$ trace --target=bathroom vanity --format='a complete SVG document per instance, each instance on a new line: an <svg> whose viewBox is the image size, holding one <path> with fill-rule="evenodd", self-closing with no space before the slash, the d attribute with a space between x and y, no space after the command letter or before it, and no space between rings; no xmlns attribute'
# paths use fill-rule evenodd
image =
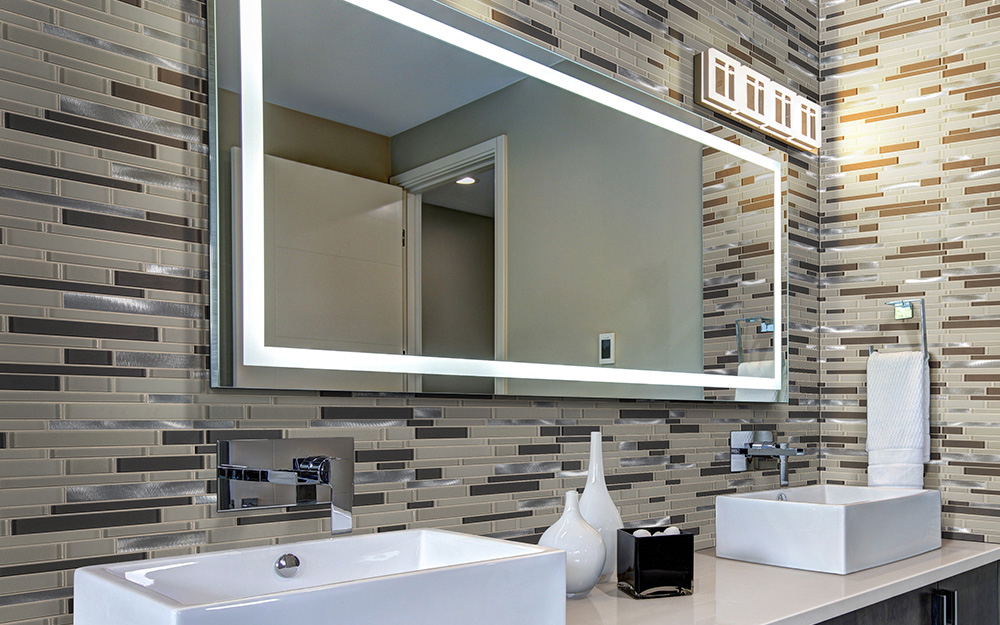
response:
<svg viewBox="0 0 1000 625"><path fill-rule="evenodd" d="M1000 558L1000 545L944 540L941 549L882 566L847 575L825 574L716 558L714 550L696 551L694 594L689 596L636 600L619 591L613 583L599 585L588 598L567 602L567 625L831 625L932 625L929 596L935 590L958 590L962 624L991 625L997 622L997 562Z"/></svg>

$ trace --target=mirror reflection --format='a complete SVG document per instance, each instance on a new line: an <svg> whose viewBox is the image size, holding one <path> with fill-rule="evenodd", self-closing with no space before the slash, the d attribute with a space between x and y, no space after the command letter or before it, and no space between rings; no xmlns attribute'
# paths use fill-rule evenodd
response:
<svg viewBox="0 0 1000 625"><path fill-rule="evenodd" d="M221 384L242 387L597 397L775 400L739 391L683 386L253 367L240 364L240 286L247 280L265 281L265 344L282 347L660 371L772 376L774 356L773 323L743 328L737 345L736 320L773 315L773 182L769 170L431 38L346 3L309 0L283 3L263 1L265 275L242 275L239 261L231 263L234 279L220 299L233 299L231 361L219 371ZM234 240L219 242L238 261L240 250L242 151L238 0L216 2L219 214L229 209ZM509 36L508 45L561 72L621 93L630 90L569 61ZM701 119L638 92L654 107L700 128Z"/></svg>

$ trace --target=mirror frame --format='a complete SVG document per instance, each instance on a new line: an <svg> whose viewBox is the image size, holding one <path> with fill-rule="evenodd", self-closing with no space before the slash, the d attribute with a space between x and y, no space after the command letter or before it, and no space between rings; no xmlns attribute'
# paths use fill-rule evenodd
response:
<svg viewBox="0 0 1000 625"><path fill-rule="evenodd" d="M394 22L640 120L772 171L774 203L773 252L774 337L775 367L772 377L752 377L656 370L606 368L587 366L370 353L270 346L265 344L265 294L263 281L242 281L242 320L231 319L237 330L235 338L245 366L410 374L476 376L498 378L639 384L731 389L781 390L783 383L783 316L782 299L784 266L782 262L783 208L781 188L784 164L631 100L569 75L391 0L341 0ZM265 275L264 250L264 172L262 0L239 0L242 169L242 258L242 275ZM212 354L221 347L222 313L221 289L212 286ZM220 275L220 251L213 246L211 262L214 275ZM218 207L218 179L212 181L216 218L223 207ZM476 20L454 9L429 1L465 20ZM213 243L218 243L219 218L213 219ZM212 133L212 158L218 161L216 136ZM400 0L409 4L428 4L428 0ZM517 37L484 23L505 37ZM217 383L217 367L213 365L213 384ZM214 111L210 120L217 130L217 118Z"/></svg>

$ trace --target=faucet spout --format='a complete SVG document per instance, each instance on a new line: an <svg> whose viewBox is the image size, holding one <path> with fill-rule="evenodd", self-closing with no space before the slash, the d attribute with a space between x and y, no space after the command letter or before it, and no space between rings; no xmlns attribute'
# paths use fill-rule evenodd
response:
<svg viewBox="0 0 1000 625"><path fill-rule="evenodd" d="M788 486L787 461L790 456L804 455L804 449L790 448L787 443L776 443L770 440L759 442L753 442L753 432L735 431L731 433L730 441L731 471L744 471L748 469L748 464L756 458L777 459L779 466L779 483L781 487Z"/></svg>

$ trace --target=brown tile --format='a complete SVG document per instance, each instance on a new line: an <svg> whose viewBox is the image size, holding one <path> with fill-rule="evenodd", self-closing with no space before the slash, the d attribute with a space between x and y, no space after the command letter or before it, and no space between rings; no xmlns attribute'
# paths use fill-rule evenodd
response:
<svg viewBox="0 0 1000 625"><path fill-rule="evenodd" d="M890 114L898 112L898 106L891 106L893 107L888 107L841 116L839 120L842 124L843 123L865 119L872 117L884 116Z"/></svg>
<svg viewBox="0 0 1000 625"><path fill-rule="evenodd" d="M973 72L985 71L986 67L986 63L985 62L979 63L951 69L946 69L941 75L946 78Z"/></svg>
<svg viewBox="0 0 1000 625"><path fill-rule="evenodd" d="M861 169L865 169L877 167L884 167L898 164L898 157L878 159L856 163L846 164L840 167L840 172L856 171Z"/></svg>
<svg viewBox="0 0 1000 625"><path fill-rule="evenodd" d="M879 147L879 152L883 154L891 152L907 150L919 148L921 142L917 141L908 142Z"/></svg>

